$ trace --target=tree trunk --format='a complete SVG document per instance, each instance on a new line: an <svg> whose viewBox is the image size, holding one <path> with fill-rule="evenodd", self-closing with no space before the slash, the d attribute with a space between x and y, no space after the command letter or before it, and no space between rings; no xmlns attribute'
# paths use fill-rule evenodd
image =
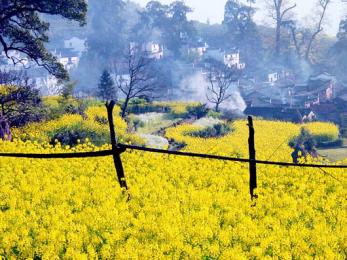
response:
<svg viewBox="0 0 347 260"><path fill-rule="evenodd" d="M124 118L125 118L125 116L127 109L129 101L130 100L128 96L127 96L123 105L122 110L121 117Z"/></svg>
<svg viewBox="0 0 347 260"><path fill-rule="evenodd" d="M0 139L4 140L5 141L9 141L13 138L12 137L10 126L8 122L5 118L0 115Z"/></svg>
<svg viewBox="0 0 347 260"><path fill-rule="evenodd" d="M281 48L281 21L279 20L277 20L276 29L276 35L275 52L277 57L280 56Z"/></svg>

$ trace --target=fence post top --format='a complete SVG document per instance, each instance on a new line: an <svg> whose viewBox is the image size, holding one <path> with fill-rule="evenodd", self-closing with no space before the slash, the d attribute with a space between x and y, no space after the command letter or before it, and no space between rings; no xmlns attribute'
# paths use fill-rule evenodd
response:
<svg viewBox="0 0 347 260"><path fill-rule="evenodd" d="M105 104L108 109L113 109L116 103L114 100L110 100L112 101L107 101L106 104Z"/></svg>
<svg viewBox="0 0 347 260"><path fill-rule="evenodd" d="M246 125L250 126L253 126L253 117L252 116L248 116L248 124Z"/></svg>

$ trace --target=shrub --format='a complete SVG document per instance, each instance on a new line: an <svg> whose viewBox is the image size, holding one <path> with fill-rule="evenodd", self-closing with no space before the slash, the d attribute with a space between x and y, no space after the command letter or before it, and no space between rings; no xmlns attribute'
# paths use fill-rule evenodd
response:
<svg viewBox="0 0 347 260"><path fill-rule="evenodd" d="M42 100L39 91L30 85L24 86L2 85L0 83L0 113L9 124L12 127L20 127L32 122L38 122L42 120L44 116L44 110Z"/></svg>
<svg viewBox="0 0 347 260"><path fill-rule="evenodd" d="M221 117L221 113L219 112L213 111L215 110L212 110L208 111L208 112L207 116L210 117L217 119L220 119Z"/></svg>
<svg viewBox="0 0 347 260"><path fill-rule="evenodd" d="M48 133L48 135L50 138L50 144L54 144L58 142L64 145L75 146L80 143L84 143L88 140L95 145L99 146L109 142L109 136L107 132L96 132L92 130L87 128L81 123L78 123L71 126L66 126L57 129L52 132Z"/></svg>
<svg viewBox="0 0 347 260"><path fill-rule="evenodd" d="M102 116L96 115L94 119L97 123L104 125L108 124L108 118L107 118L104 116Z"/></svg>
<svg viewBox="0 0 347 260"><path fill-rule="evenodd" d="M149 101L149 100L145 98L133 98L135 99L131 99L129 102L129 105L138 105L142 104L143 105L150 102Z"/></svg>
<svg viewBox="0 0 347 260"><path fill-rule="evenodd" d="M317 148L330 148L341 147L343 144L343 139L338 139L334 141L323 142L317 143Z"/></svg>
<svg viewBox="0 0 347 260"><path fill-rule="evenodd" d="M198 131L189 133L190 136L204 138L221 137L231 132L231 130L232 130L230 126L224 123L219 123L217 124L216 124L211 127L209 127L199 130Z"/></svg>
<svg viewBox="0 0 347 260"><path fill-rule="evenodd" d="M207 108L206 104L199 104L197 105L188 106L187 108L187 112L188 116L192 116L198 119L199 119L206 116L208 112L208 108Z"/></svg>
<svg viewBox="0 0 347 260"><path fill-rule="evenodd" d="M293 148L294 148L298 146L302 146L306 149L304 150L311 151L317 144L317 143L314 137L309 130L304 127L302 127L300 131L300 132L299 136L296 137L291 140L290 139L289 146Z"/></svg>
<svg viewBox="0 0 347 260"><path fill-rule="evenodd" d="M135 118L132 122L134 128L137 129L141 127L144 127L145 125L145 123L139 119L137 118Z"/></svg>

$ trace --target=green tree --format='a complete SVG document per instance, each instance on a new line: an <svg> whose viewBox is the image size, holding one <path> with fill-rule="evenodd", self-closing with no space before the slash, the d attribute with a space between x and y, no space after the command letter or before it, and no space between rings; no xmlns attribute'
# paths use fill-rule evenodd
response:
<svg viewBox="0 0 347 260"><path fill-rule="evenodd" d="M167 30L169 23L168 11L169 7L168 5L164 5L157 1L150 1L143 10L139 12L140 16L138 23L134 26L133 31L135 33L136 41L145 42L151 40L154 38L162 43L164 40L163 33Z"/></svg>
<svg viewBox="0 0 347 260"><path fill-rule="evenodd" d="M73 94L76 84L76 82L67 82L63 87L61 93L61 99L68 101L68 100L73 98Z"/></svg>
<svg viewBox="0 0 347 260"><path fill-rule="evenodd" d="M169 51L175 55L173 56L180 57L182 49L185 45L196 38L196 31L192 22L187 20L187 15L193 10L182 1L175 1L169 5L164 5L157 1L150 1L142 12L140 12L140 18L138 24L135 26L134 31L136 35L136 41L147 41L154 40L159 41L165 45Z"/></svg>
<svg viewBox="0 0 347 260"><path fill-rule="evenodd" d="M104 70L100 78L100 81L98 87L98 95L101 99L105 101L107 100L111 100L116 98L116 89L114 83L114 82L111 77L111 76L107 70Z"/></svg>
<svg viewBox="0 0 347 260"><path fill-rule="evenodd" d="M109 62L109 58L115 55L119 55L122 53L124 46L124 29L126 21L121 15L125 8L125 4L120 0L89 0L89 8L88 17L90 21L87 38L88 46L89 47L88 52L93 55L96 55L103 61Z"/></svg>
<svg viewBox="0 0 347 260"><path fill-rule="evenodd" d="M53 55L45 48L45 44L49 42L48 34L49 28L49 24L42 19L42 14L60 16L69 20L77 21L81 26L85 24L85 20L87 9L87 5L85 0L18 0L14 1L8 0L2 0L0 3L0 42L5 54L15 62L21 62L11 55L11 51L18 51L25 54L32 60L49 71L53 75L60 79L68 79L68 73Z"/></svg>
<svg viewBox="0 0 347 260"><path fill-rule="evenodd" d="M169 7L169 14L170 20L168 28L165 35L166 41L166 45L168 49L172 51L175 56L178 57L181 55L181 51L183 46L192 41L196 40L196 31L194 26L192 22L187 20L187 15L194 10L188 6L182 1L176 1L171 3Z"/></svg>
<svg viewBox="0 0 347 260"><path fill-rule="evenodd" d="M255 1L250 1L248 6L243 4L238 1L232 0L228 0L225 6L225 10L223 23L226 28L227 34L226 38L228 39L225 47L236 48L240 50L242 58L246 63L248 67L254 68L262 59L262 45L261 38L258 32L256 24L253 20L253 16L255 13L255 9L251 5Z"/></svg>
<svg viewBox="0 0 347 260"><path fill-rule="evenodd" d="M317 153L316 148L317 143L316 141L310 132L310 131L303 127L302 127L300 131L300 133L297 137L290 141L289 146L294 149L293 153L291 155L294 163L299 163L299 158L301 157L305 158L309 155L313 157L317 157Z"/></svg>
<svg viewBox="0 0 347 260"><path fill-rule="evenodd" d="M44 115L43 106L42 100L39 92L24 73L12 71L8 72L4 71L0 71L0 116L2 123L6 122L12 127L19 127L24 125L30 122L38 121L42 119Z"/></svg>

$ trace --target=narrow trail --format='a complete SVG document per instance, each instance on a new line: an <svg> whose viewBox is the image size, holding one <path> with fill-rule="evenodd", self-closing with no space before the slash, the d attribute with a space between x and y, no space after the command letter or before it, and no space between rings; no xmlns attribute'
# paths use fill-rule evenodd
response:
<svg viewBox="0 0 347 260"><path fill-rule="evenodd" d="M169 146L169 141L164 137L156 135L150 134L139 134L140 137L145 140L147 148L148 147L160 149L167 149Z"/></svg>
<svg viewBox="0 0 347 260"><path fill-rule="evenodd" d="M162 149L167 149L171 151L178 151L182 150L185 146L185 144L179 143L171 139L167 139L165 135L166 129L179 126L183 124L192 124L197 126L206 127L212 126L216 124L221 122L221 120L212 118L206 118L196 119L190 118L192 119L182 119L178 121L160 128L161 129L148 133L138 133L141 138L145 140L147 148L148 147ZM136 116L146 124L150 124L150 123L155 121L163 115L159 113L147 113Z"/></svg>

